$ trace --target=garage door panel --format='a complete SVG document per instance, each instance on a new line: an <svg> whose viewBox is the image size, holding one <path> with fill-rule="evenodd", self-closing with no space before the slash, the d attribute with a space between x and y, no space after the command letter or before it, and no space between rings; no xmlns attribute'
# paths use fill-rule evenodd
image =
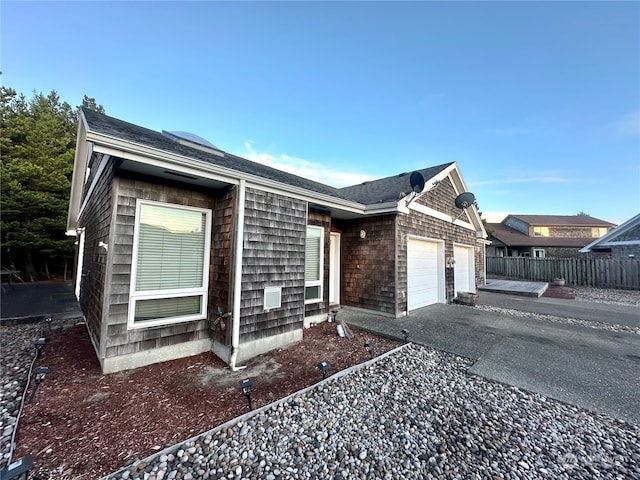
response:
<svg viewBox="0 0 640 480"><path fill-rule="evenodd" d="M439 249L438 243L430 241L414 239L409 239L407 246L408 267L407 270L407 306L408 310L412 310L439 302L440 284L440 277L438 265Z"/></svg>

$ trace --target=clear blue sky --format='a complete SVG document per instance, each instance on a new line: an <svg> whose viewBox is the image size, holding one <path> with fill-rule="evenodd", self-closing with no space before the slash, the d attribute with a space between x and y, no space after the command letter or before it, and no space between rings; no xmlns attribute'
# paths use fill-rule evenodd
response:
<svg viewBox="0 0 640 480"><path fill-rule="evenodd" d="M620 224L640 211L640 2L350 2L230 2L1 2L2 19L2 84L23 93L58 91L62 99L78 106L84 94L96 98L110 115L157 130L183 130L196 133L229 152L285 168L324 183L340 186L456 160L485 217L492 221L495 212L572 215L581 212Z"/></svg>

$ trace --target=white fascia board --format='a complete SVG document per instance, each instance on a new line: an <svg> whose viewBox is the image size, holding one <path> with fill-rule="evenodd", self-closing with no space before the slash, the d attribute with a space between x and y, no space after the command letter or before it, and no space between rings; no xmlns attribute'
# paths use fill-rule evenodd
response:
<svg viewBox="0 0 640 480"><path fill-rule="evenodd" d="M91 197L95 188L103 173L110 158L110 154L104 154L98 167L94 175L91 183L80 208L78 212L78 218L81 216Z"/></svg>
<svg viewBox="0 0 640 480"><path fill-rule="evenodd" d="M447 214L431 208L424 205L415 203L411 203L408 207L408 209L445 221L464 228L469 230L476 231L476 228L471 224L460 219L456 219Z"/></svg>
<svg viewBox="0 0 640 480"><path fill-rule="evenodd" d="M196 165L177 164L176 162L165 159L154 158L140 154L124 151L120 149L102 145L94 145L94 151L104 154L139 163L156 167L161 169L174 171L191 176L221 181L235 185L239 184L239 178L237 176L227 176L212 172L201 167L208 164L201 162L192 162Z"/></svg>
<svg viewBox="0 0 640 480"><path fill-rule="evenodd" d="M78 226L78 220L79 212L82 200L82 195L84 184L85 173L87 166L90 147L86 139L87 133L87 124L81 109L80 110L77 137L72 178L68 213L67 222L66 235L71 236L75 236L75 231Z"/></svg>
<svg viewBox="0 0 640 480"><path fill-rule="evenodd" d="M107 153L121 158L176 171L184 174L221 181L237 185L241 179L247 180L247 186L251 185L262 190L283 194L304 200L360 214L365 214L365 205L324 194L316 193L306 189L282 183L217 165L160 150L131 142L127 142L110 136L89 132L88 138L95 142L94 150L103 153Z"/></svg>

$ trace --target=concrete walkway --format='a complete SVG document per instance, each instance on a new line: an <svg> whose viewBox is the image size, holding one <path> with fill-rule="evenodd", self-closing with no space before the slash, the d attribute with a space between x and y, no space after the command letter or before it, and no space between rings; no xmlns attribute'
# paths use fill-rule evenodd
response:
<svg viewBox="0 0 640 480"><path fill-rule="evenodd" d="M540 298L549 286L547 282L536 282L518 281L498 279L487 279L486 285L478 286L478 291L483 291L499 293L507 293L513 295L515 295Z"/></svg>
<svg viewBox="0 0 640 480"><path fill-rule="evenodd" d="M351 325L402 340L402 328L410 331L408 340L476 360L469 372L494 380L519 387L584 408L640 425L640 335L610 331L516 315L498 314L477 308L455 305L436 304L414 311L407 317L396 319L344 308L337 315ZM480 292L478 303L534 313L544 313L558 316L629 325L639 323L637 307L617 306L552 299Z"/></svg>

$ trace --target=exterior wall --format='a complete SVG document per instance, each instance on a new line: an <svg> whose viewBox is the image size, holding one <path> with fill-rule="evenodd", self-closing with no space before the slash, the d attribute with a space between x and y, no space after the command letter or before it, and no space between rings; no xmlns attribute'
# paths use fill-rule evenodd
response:
<svg viewBox="0 0 640 480"><path fill-rule="evenodd" d="M328 313L329 303L329 281L330 259L330 233L332 229L331 217L328 212L313 210L309 210L307 214L307 224L311 226L320 226L324 228L323 264L323 268L322 301L304 305L304 316L307 317ZM304 239L306 237L306 225L305 227Z"/></svg>
<svg viewBox="0 0 640 480"><path fill-rule="evenodd" d="M396 245L398 264L396 281L397 291L397 314L407 311L407 235L413 235L441 240L444 240L444 250L445 258L453 257L453 243L459 243L472 246L477 246L476 232L453 224L449 222L414 211L409 214L399 214L397 219L398 225L398 232ZM416 202L448 215L455 219L463 212L455 206L456 193L450 181L446 179L435 188L423 195ZM447 302L452 301L455 295L454 288L454 268L445 268L445 289ZM476 284L483 277L482 272L484 268L484 254L481 247L479 253L476 249L475 256Z"/></svg>
<svg viewBox="0 0 640 480"><path fill-rule="evenodd" d="M558 258L579 257L580 255L579 248L563 247L535 247L538 248L542 248L545 250L545 254L546 258ZM533 247L530 251L533 257Z"/></svg>
<svg viewBox="0 0 640 480"><path fill-rule="evenodd" d="M640 242L640 222L638 224L624 232L614 236L611 240L612 242L631 241Z"/></svg>
<svg viewBox="0 0 640 480"><path fill-rule="evenodd" d="M336 226L342 230L341 243L341 304L354 307L378 311L395 315L396 311L396 255L394 246L396 242L396 224L395 215L385 215L350 221L336 221ZM360 230L367 232L365 238L360 237Z"/></svg>
<svg viewBox="0 0 640 480"><path fill-rule="evenodd" d="M108 252L98 246L99 241L109 245L112 216L112 201L113 161L110 161L96 184L91 200L86 206L79 219L79 226L85 228L85 240L83 264L83 272L76 272L76 276L81 274L80 305L86 320L88 332L100 359L103 355L101 327L104 308L104 297ZM100 163L103 155L94 153L90 161L90 165L96 165ZM91 178L85 183L85 193L92 180Z"/></svg>
<svg viewBox="0 0 640 480"><path fill-rule="evenodd" d="M637 224L632 228L614 237L611 241L614 242L635 242L634 244L620 245L615 245L611 247L611 256L615 259L625 259L627 260L631 258L638 260L640 260L640 224ZM629 256L633 254L633 258Z"/></svg>
<svg viewBox="0 0 640 480"><path fill-rule="evenodd" d="M549 237L562 238L579 238L592 239L597 238L592 235L592 227L573 227L569 226L565 227L555 226L549 226ZM534 236L533 233L533 227L530 227L530 236ZM589 242L585 242L585 246Z"/></svg>
<svg viewBox="0 0 640 480"><path fill-rule="evenodd" d="M476 240L476 244L474 249L475 275L475 279L476 287L486 284L486 253L487 247L484 240Z"/></svg>
<svg viewBox="0 0 640 480"><path fill-rule="evenodd" d="M618 260L627 260L631 259L640 260L640 244L634 244L632 245L620 245L611 247L611 258Z"/></svg>
<svg viewBox="0 0 640 480"><path fill-rule="evenodd" d="M245 204L244 235L244 245L242 267L242 284L240 338L240 353L242 358L251 358L253 352L242 349L242 344L250 343L257 348L256 339L269 343L269 349L279 346L268 342L267 337L294 338L286 335L298 329L301 335L304 320L305 246L307 207L306 202L275 194L247 188ZM281 308L264 311L264 288L270 286L282 286Z"/></svg>
<svg viewBox="0 0 640 480"><path fill-rule="evenodd" d="M128 330L127 326L129 295L131 276L136 199L143 199L203 208L214 209L216 200L209 195L173 183L160 184L156 179L153 183L136 177L115 177L113 192L115 200L115 210L113 218L114 230L110 240L109 257L111 264L111 272L105 286L108 305L102 317L103 327L102 349L103 369L109 371L113 370L104 366L111 359L125 355L132 355L164 347L175 347L184 343L209 339L208 320L202 320L141 329ZM126 368L120 361L117 368Z"/></svg>
<svg viewBox="0 0 640 480"><path fill-rule="evenodd" d="M231 311L233 263L235 220L235 203L237 196L237 187L233 187L222 193L216 200L213 213L212 228L212 255L210 267L210 275L209 306L210 318L215 319L219 310L226 313ZM221 339L217 335L215 339L226 345L230 345L231 321L226 321L226 328L221 334Z"/></svg>

